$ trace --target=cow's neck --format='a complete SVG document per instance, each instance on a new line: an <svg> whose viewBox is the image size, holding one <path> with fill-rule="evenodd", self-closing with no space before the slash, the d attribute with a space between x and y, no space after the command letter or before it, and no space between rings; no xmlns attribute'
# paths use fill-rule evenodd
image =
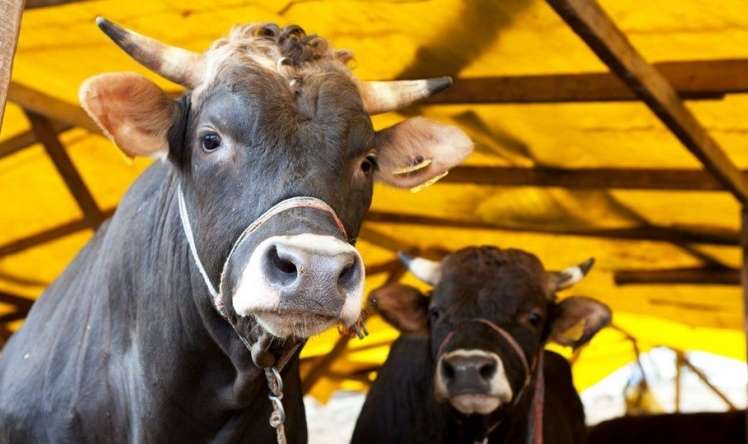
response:
<svg viewBox="0 0 748 444"><path fill-rule="evenodd" d="M181 227L176 192L178 180L171 167L165 165L152 167L145 175L154 174L154 170L164 170L162 179L157 191L148 196L149 187L132 197L137 206L133 207L124 200L113 222L138 220L137 229L130 231L122 246L123 251L129 250L131 257L123 257L123 264L138 263L138 267L130 267L129 277L134 292L130 296L137 307L137 322L131 333L138 337L138 344L144 346L139 353L147 374L169 375L159 382L159 389L165 390L164 396L183 405L186 410L198 409L202 419L211 420L204 415L214 416L216 420L225 421L226 412L241 410L251 406L254 401L266 403L264 372L254 364L247 349L227 322L213 307L209 293L192 259L187 241Z"/></svg>

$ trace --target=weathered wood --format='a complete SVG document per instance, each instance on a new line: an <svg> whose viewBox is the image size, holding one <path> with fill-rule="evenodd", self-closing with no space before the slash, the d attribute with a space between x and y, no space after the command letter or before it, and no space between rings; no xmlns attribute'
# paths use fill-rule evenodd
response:
<svg viewBox="0 0 748 444"><path fill-rule="evenodd" d="M697 243L721 245L738 245L739 236L737 232L713 227L685 227L679 226L665 227L653 225L628 228L595 229L542 226L522 226L488 223L475 220L459 220L413 214L395 213L374 210L368 213L366 220L370 222L413 225L462 229L472 229L552 234L587 237L660 241L675 243ZM400 241L382 233L376 232L380 237L378 245L388 249L407 250L409 246ZM367 227L368 231L360 236L366 240L375 239L368 234L373 231ZM386 235L386 239L380 238Z"/></svg>
<svg viewBox="0 0 748 444"><path fill-rule="evenodd" d="M630 101L639 100L636 94L613 73L585 73L488 77L458 78L452 87L428 100L430 104L458 104L465 103L480 104L503 103L551 103L617 101ZM726 59L724 60L709 60L654 63L654 68L669 82L683 99L718 99L727 94L748 92L748 59Z"/></svg>
<svg viewBox="0 0 748 444"><path fill-rule="evenodd" d="M452 169L447 176L440 180L440 183L453 183L511 187L515 186L556 187L578 190L602 189L663 190L686 191L724 191L725 187L706 171L694 169L664 169L642 168L627 169L621 168L593 168L571 169L540 167L539 168L483 166L460 166ZM748 178L748 172L742 172L743 177Z"/></svg>
<svg viewBox="0 0 748 444"><path fill-rule="evenodd" d="M3 116L11 77L13 61L16 49L22 14L24 4L24 0L0 0L0 129L2 128Z"/></svg>
<svg viewBox="0 0 748 444"><path fill-rule="evenodd" d="M699 285L740 285L740 275L738 270L726 268L703 268L683 268L644 270L618 270L614 272L614 282L618 285L647 284L676 284Z"/></svg>
<svg viewBox="0 0 748 444"><path fill-rule="evenodd" d="M38 141L32 130L28 130L11 137L1 142L0 143L0 160L4 157L9 156L28 147L29 147L38 142ZM54 131L59 134L72 128L72 125L65 123L57 122L53 122Z"/></svg>
<svg viewBox="0 0 748 444"><path fill-rule="evenodd" d="M26 110L31 111L57 121L66 123L83 128L93 133L102 134L100 129L81 107L76 104L72 104L46 93L13 81L10 85L8 93L8 100L20 106Z"/></svg>
<svg viewBox="0 0 748 444"><path fill-rule="evenodd" d="M546 0L550 5L587 44L604 63L635 92L675 135L702 163L710 173L743 203L748 202L748 183L715 141L700 124L695 117L684 105L681 99L665 77L656 70L652 65L648 64L596 2L592 0Z"/></svg>
<svg viewBox="0 0 748 444"><path fill-rule="evenodd" d="M740 278L742 286L744 325L744 333L746 341L746 346L748 349L748 206L744 205L741 210L741 244L741 257L742 259L740 273ZM746 436L748 441L748 416L746 419ZM745 414L748 415L748 410Z"/></svg>
<svg viewBox="0 0 748 444"><path fill-rule="evenodd" d="M27 111L26 114L31 124L32 130L45 149L68 188L82 212L86 221L90 227L95 229L104 221L105 217L81 177L64 148L57 135L50 120L42 115Z"/></svg>

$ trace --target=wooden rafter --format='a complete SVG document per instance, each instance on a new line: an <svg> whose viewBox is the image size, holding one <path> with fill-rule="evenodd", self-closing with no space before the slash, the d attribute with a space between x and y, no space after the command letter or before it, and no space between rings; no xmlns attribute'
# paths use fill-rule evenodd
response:
<svg viewBox="0 0 748 444"><path fill-rule="evenodd" d="M731 192L743 203L748 202L748 183L737 168L724 153L717 143L701 125L692 113L686 108L681 99L665 77L661 74L640 55L622 32L594 0L546 0L549 4L584 41L609 68L644 101L647 105L720 183Z"/></svg>
<svg viewBox="0 0 748 444"><path fill-rule="evenodd" d="M502 103L549 103L615 101L627 101L640 100L636 95L616 74L607 73L588 73L510 76L471 78L458 78L452 87L428 100L432 104L453 104L468 103L479 104ZM668 81L683 99L712 99L721 98L727 94L748 92L748 60L722 60L667 62L653 64L654 68Z"/></svg>
<svg viewBox="0 0 748 444"><path fill-rule="evenodd" d="M8 93L14 56L17 44L18 36L24 4L24 0L0 0L0 129L2 126L3 116Z"/></svg>
<svg viewBox="0 0 748 444"><path fill-rule="evenodd" d="M369 211L366 220L371 222L465 229L475 229L549 234L617 239L626 239L660 241L676 243L697 243L721 245L738 245L739 237L737 232L717 228L695 227L665 227L653 225L640 227L624 228L589 229L543 226L538 227L493 224L479 221L450 219L414 214L407 214L378 211ZM370 238L362 235L366 241Z"/></svg>
<svg viewBox="0 0 748 444"><path fill-rule="evenodd" d="M0 159L13 154L26 148L29 147L38 142L38 141L32 130L28 130L11 137L1 142L0 143ZM58 122L53 122L53 128L56 133L60 133L68 130L72 128L72 125Z"/></svg>
<svg viewBox="0 0 748 444"><path fill-rule="evenodd" d="M65 101L46 93L16 82L12 81L9 88L8 95L8 100L18 105L26 110L31 111L57 121L67 123L71 125L83 128L93 133L101 134L101 131L95 123L80 106Z"/></svg>
<svg viewBox="0 0 748 444"><path fill-rule="evenodd" d="M8 304L15 306L17 310L24 310L28 311L34 301L28 298L3 291L0 291L0 302Z"/></svg>
<svg viewBox="0 0 748 444"><path fill-rule="evenodd" d="M673 191L725 191L724 186L705 170L689 169L637 168L632 169L616 168L593 168L571 169L541 167L537 168L492 166L460 166L452 169L448 175L441 179L440 183L472 184L509 187L516 186L549 187L584 190L593 189L619 189ZM744 177L748 178L748 172L740 172Z"/></svg>
<svg viewBox="0 0 748 444"><path fill-rule="evenodd" d="M618 270L614 272L614 282L618 285L644 284L648 285L655 284L711 285L740 285L740 275L738 269L724 268L698 267L700 268L679 268L647 270Z"/></svg>
<svg viewBox="0 0 748 444"><path fill-rule="evenodd" d="M104 221L105 216L99 208L94 199L68 155L58 137L50 120L42 115L27 111L26 114L31 124L32 130L45 149L82 212L89 227L96 228Z"/></svg>
<svg viewBox="0 0 748 444"><path fill-rule="evenodd" d="M58 6L70 3L75 3L79 2L90 1L91 0L26 0L25 9L32 9L44 7Z"/></svg>

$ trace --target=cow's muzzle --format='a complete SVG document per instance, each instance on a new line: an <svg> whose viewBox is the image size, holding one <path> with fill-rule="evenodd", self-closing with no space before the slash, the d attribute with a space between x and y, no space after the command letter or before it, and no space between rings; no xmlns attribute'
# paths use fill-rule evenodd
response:
<svg viewBox="0 0 748 444"><path fill-rule="evenodd" d="M255 248L234 289L232 300L234 309L239 316L253 315L264 329L274 335L280 337L294 336L307 337L318 333L339 321L347 325L353 324L358 319L363 291L364 271L362 260L355 247L332 236L307 233L289 236L274 236L264 240Z"/></svg>
<svg viewBox="0 0 748 444"><path fill-rule="evenodd" d="M502 361L497 354L477 349L458 349L441 355L437 363L435 379L435 397L440 400L448 400L453 407L465 415L471 415L475 414L486 415L512 400L513 394Z"/></svg>

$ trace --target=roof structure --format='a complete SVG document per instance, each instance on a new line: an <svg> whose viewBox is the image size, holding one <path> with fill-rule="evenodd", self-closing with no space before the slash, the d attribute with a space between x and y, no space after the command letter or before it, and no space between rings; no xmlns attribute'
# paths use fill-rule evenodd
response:
<svg viewBox="0 0 748 444"><path fill-rule="evenodd" d="M32 303L65 267L115 207L129 185L150 163L146 160L126 161L77 105L77 89L87 77L106 71L136 71L177 92L178 87L144 70L109 41L93 24L99 14L144 34L188 49L202 50L236 23L268 21L299 25L356 54L356 76L367 80L451 75L457 79L453 88L423 105L373 119L378 128L417 113L461 126L476 142L476 152L440 182L416 194L377 185L373 206L357 244L368 266L367 290L389 279L410 279L395 262L397 249L433 254L479 243L520 248L536 253L549 268L557 269L594 256L598 265L573 292L600 299L614 308L615 324L636 337L643 350L657 345L704 350L744 360L741 225L741 205L748 201L748 38L748 18L743 1L674 0L638 2L571 0L426 0L330 1L308 0L236 2L231 1L151 2L26 0L0 140L0 335L6 337L18 328ZM361 387L384 359L395 332L374 315L369 322L370 336L362 341L342 339L333 331L312 339L303 352L305 386L322 398L335 386ZM584 389L634 357L627 337L612 328L601 333L574 361L575 383Z"/></svg>

